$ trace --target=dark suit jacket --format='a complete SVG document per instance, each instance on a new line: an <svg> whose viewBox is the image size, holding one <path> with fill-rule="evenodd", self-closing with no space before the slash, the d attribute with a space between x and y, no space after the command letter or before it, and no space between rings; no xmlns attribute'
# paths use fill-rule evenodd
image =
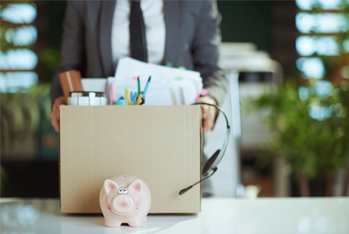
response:
<svg viewBox="0 0 349 234"><path fill-rule="evenodd" d="M214 0L188 1L182 0L178 1L168 0L164 0L164 13L166 30L165 54L162 64L170 62L176 67L183 66L190 70L195 70L200 72L203 79L204 87L208 90L210 95L215 98L220 105L224 99L226 88L226 81L223 72L217 65L218 59L218 45L220 41L219 28L219 17L215 2ZM52 103L57 97L62 95L62 91L58 76L58 73L69 70L80 70L83 77L94 78L105 78L109 76L113 76L115 72L112 62L111 45L111 34L112 22L115 6L115 1L83 1L79 0L75 1L68 1L63 27L64 31L61 49L61 63L52 81L51 94Z"/></svg>

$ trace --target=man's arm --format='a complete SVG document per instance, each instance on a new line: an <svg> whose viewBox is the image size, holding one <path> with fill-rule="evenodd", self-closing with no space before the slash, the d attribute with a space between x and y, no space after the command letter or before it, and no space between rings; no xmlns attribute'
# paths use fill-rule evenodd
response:
<svg viewBox="0 0 349 234"><path fill-rule="evenodd" d="M83 74L84 70L86 57L85 54L85 27L81 12L83 1L67 1L67 6L63 23L63 27L64 31L62 39L61 50L61 62L52 80L51 93L51 102L54 103L55 99L63 95L61 86L58 75L62 72L70 70L80 70Z"/></svg>
<svg viewBox="0 0 349 234"><path fill-rule="evenodd" d="M52 105L51 119L51 123L57 132L59 131L59 105L68 104L64 102L63 93L59 79L59 73L70 70L79 70L82 72L84 71L85 61L85 32L84 34L85 29L84 22L81 16L81 11L78 9L82 9L80 5L84 3L81 1L67 1L67 5L64 22L63 23L64 32L62 40L61 53L61 63L54 76L52 80L51 93L50 93Z"/></svg>
<svg viewBox="0 0 349 234"><path fill-rule="evenodd" d="M220 19L215 0L208 0L200 3L202 3L197 22L196 30L193 45L193 51L194 69L200 72L203 79L203 86L208 92L208 96L201 97L198 101L217 105L221 105L224 100L226 92L227 82L225 78L224 73L218 66L219 53L218 48L220 41L220 34L219 27ZM202 105L203 115L203 132L205 133L213 128L218 111L217 109L211 106Z"/></svg>
<svg viewBox="0 0 349 234"><path fill-rule="evenodd" d="M220 34L219 27L220 19L215 0L208 0L203 2L202 2L198 20L197 21L196 30L192 48L193 50L194 69L200 72L203 79L204 88L208 91L209 95L214 98L217 104L221 105L224 99L227 85L227 81L225 78L224 73L218 66L219 53L218 48L220 41Z"/></svg>

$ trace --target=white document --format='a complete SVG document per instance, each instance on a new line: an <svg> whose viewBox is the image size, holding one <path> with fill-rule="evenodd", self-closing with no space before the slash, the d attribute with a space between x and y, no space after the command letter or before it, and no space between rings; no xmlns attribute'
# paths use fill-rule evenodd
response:
<svg viewBox="0 0 349 234"><path fill-rule="evenodd" d="M107 80L108 79L102 78L83 78L82 80L81 78L82 86L84 91L105 92L106 92L108 87Z"/></svg>
<svg viewBox="0 0 349 234"><path fill-rule="evenodd" d="M107 95L109 98L110 92L110 85L114 83L115 91L115 99L118 100L121 96L125 98L125 88L127 88L134 93L138 91L137 77L140 76L141 91L143 91L150 75L151 76L151 80L145 99L145 105L172 105L176 102L178 104L184 104L186 105L194 103L196 98L200 93L203 86L201 77L199 72L179 69L142 62L131 58L126 57L119 60L114 79L111 77L108 78L108 90ZM173 92L177 101L173 101Z"/></svg>

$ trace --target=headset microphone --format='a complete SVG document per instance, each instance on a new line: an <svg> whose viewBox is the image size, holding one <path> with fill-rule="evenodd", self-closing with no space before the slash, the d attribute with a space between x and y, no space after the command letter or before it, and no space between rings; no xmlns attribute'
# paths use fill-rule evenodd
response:
<svg viewBox="0 0 349 234"><path fill-rule="evenodd" d="M212 156L208 159L203 168L202 175L205 176L204 178L192 185L186 188L181 190L179 193L181 195L183 194L192 188L192 187L206 179L212 176L217 170L217 166L223 157L225 153L229 141L230 131L230 125L227 117L225 113L217 106L212 104L204 103L195 103L191 105L207 105L215 107L218 111L222 113L225 118L226 122L227 129L225 139L222 148L217 150L216 151Z"/></svg>
<svg viewBox="0 0 349 234"><path fill-rule="evenodd" d="M181 195L188 191L189 190L194 186L199 183L210 177L216 172L218 168L216 167L212 170L211 174L202 179L194 184L186 188L181 190L179 193L179 195Z"/></svg>

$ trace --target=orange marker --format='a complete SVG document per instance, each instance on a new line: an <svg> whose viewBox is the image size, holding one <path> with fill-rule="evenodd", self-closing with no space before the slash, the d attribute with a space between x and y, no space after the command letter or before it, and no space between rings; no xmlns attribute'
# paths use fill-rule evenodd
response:
<svg viewBox="0 0 349 234"><path fill-rule="evenodd" d="M140 105L142 101L142 94L141 92L138 96L137 100L135 104L136 105Z"/></svg>

